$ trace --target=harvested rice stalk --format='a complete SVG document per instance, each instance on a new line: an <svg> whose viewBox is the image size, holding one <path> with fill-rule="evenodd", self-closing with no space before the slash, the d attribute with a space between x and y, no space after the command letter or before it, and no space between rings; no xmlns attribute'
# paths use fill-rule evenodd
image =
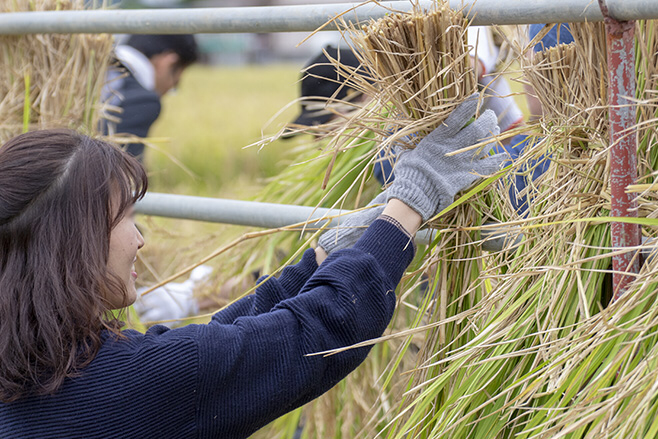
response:
<svg viewBox="0 0 658 439"><path fill-rule="evenodd" d="M573 220L607 215L608 201L602 193L607 185L605 151L599 151L590 158L582 158L579 144L574 142L555 149L549 175L538 183L532 210L536 216L527 219L524 240L515 253L492 255L485 259L476 279L463 285L453 302L483 290L480 300L455 304L445 315L461 317L460 332L447 334L448 344L437 344L424 355L406 398L396 412L398 423L390 425L387 431L390 437L466 438L479 437L511 438L524 431L527 420L542 406L541 393L561 387L563 378L558 370L547 370L542 387L528 389L527 381L535 369L554 356L556 343L571 334L574 326L595 315L606 302L602 295L610 259L607 255L610 238L606 224L593 225L574 223ZM525 397L532 389L534 398L524 398L522 404L510 404L517 398ZM544 139L549 143L564 139ZM455 275L451 270L446 276ZM575 158L572 150L578 150Z"/></svg>
<svg viewBox="0 0 658 439"><path fill-rule="evenodd" d="M393 14L371 23L363 28L363 32L354 32L352 39L364 64L381 91L378 98L394 109L388 116L396 122L391 128L408 128L410 123L422 121L424 130L430 130L438 126L459 103L476 91L477 86L466 43L466 31L467 21L461 12L450 9L446 3L439 2L436 8L425 12L416 8L409 14Z"/></svg>
<svg viewBox="0 0 658 439"><path fill-rule="evenodd" d="M476 90L476 84L465 39L466 23L460 12L450 11L444 3L440 3L436 10L428 11L426 16L418 17L418 11L413 11L414 19L393 16L366 27L363 39L352 37L361 50L363 62L377 79L378 99L386 104L379 113L384 116L381 148L386 149L405 135L419 133L404 146L413 147L415 141L440 124L453 108ZM401 290L402 298L414 297L422 304L412 318L396 320L396 327L419 327L429 323L432 327L418 332L425 335L418 357L417 368L406 383L407 393L396 393L392 409L369 426L396 425L396 416L415 404L420 391L415 387L420 383L437 380L445 371L447 366L440 364L424 367L427 362L441 360L449 349L457 349L470 343L476 334L473 324L465 315L487 296L488 285L478 280L486 265L481 249L479 231L464 230L471 227L476 229L488 220L500 221L516 215L511 211L505 192L496 188L480 188L472 197L431 223L440 231L432 244L421 257L421 265L412 268L415 277L425 276L428 287L425 291L413 287ZM441 395L433 395L432 404L438 404L450 397L448 392ZM376 431L369 427L361 431L359 437L372 437ZM445 377L450 386L457 382L459 375Z"/></svg>
<svg viewBox="0 0 658 439"><path fill-rule="evenodd" d="M521 56L524 73L528 81L533 87L544 111L544 123L552 125L559 129L568 127L570 136L591 139L600 143L603 139L607 139L608 128L607 107L607 64L605 27L602 23L573 23L570 27L574 39L573 43L559 45L534 54L531 60Z"/></svg>
<svg viewBox="0 0 658 439"><path fill-rule="evenodd" d="M321 160L308 160L291 168L271 185L267 198L272 199L272 190L293 197L296 203L348 208L361 207L372 198L373 188L368 181L376 153L402 141L409 147L441 123L455 106L476 91L476 82L466 43L467 22L461 13L450 10L444 2L429 11L414 10L410 13L394 14L357 29L345 25L343 31L355 44L362 67L357 69L341 65L339 60L329 59L350 85L368 96L368 101L360 104L328 100L325 107L331 112L341 106L353 108L351 112L338 114L334 121L308 130L314 134L323 133L327 138L326 146L316 154ZM409 337L384 343L373 351L364 365L348 378L344 387L321 397L306 414L305 431L311 437L372 437L368 432L383 427L381 417L388 417L389 409L398 405L409 378L399 375L414 366L419 348L427 354L440 342L443 348L454 335L460 345L468 341L473 332L462 335L469 321L458 321L428 334L435 338L429 343L424 342L424 331ZM460 306L469 307L481 299L485 291L479 288L461 297L461 292L477 278L482 267L479 245L469 245L478 240L478 232L454 231L440 235L432 250L422 250L400 289L400 304L392 325L394 332L437 320L438 316L455 316ZM500 218L508 207L491 202L487 196L478 194L467 203L453 210L440 224L455 229L457 224L477 226L490 216ZM303 170L315 169L320 162L327 169L323 182L328 190L323 192L317 176L314 185L309 182L311 175L322 176L321 172L307 173ZM451 270L441 283L436 277L436 264ZM434 291L440 289L450 293L437 303ZM318 413L337 414L329 419ZM344 426L339 432L336 424Z"/></svg>
<svg viewBox="0 0 658 439"><path fill-rule="evenodd" d="M417 138L421 138L439 125L456 106L477 90L477 86L466 40L467 21L461 12L450 9L446 2L441 1L432 9L424 11L417 6L410 12L392 14L357 29L344 23L344 31L354 44L355 52L368 75L354 75L349 79L355 88L371 93L371 105L367 105L348 120L341 121L331 135L339 134L334 144L338 148L346 142L340 135L350 129L368 129L377 133L385 146L405 138L408 147L414 147ZM417 137L408 138L411 133Z"/></svg>
<svg viewBox="0 0 658 439"><path fill-rule="evenodd" d="M388 437L513 437L521 432L536 408L534 399L521 407L509 404L511 400L528 392L524 379L552 355L555 342L570 333L572 325L595 314L603 302L601 287L610 260L605 255L609 239L605 225L591 226L572 223L575 218L602 216L609 207L605 192L607 187L606 154L602 147L585 150L571 136L577 131L599 141L597 120L587 112L602 103L597 97L591 104L589 89L574 87L574 69L567 63L592 58L591 45L557 50L538 55L535 59L543 68L533 70L537 92L545 106L551 106L544 125L555 127L536 149L552 153L553 164L544 179L535 182L536 190L530 208L531 217L523 222L539 228L524 229L525 239L514 254L491 255L476 278L462 286L460 298L479 290L485 293L469 307L458 307L445 315L460 315L465 322L451 338L457 342L434 345L438 352L429 350L409 386L410 390L387 427ZM561 375L551 370L541 391L560 387ZM599 96L605 97L606 87Z"/></svg>
<svg viewBox="0 0 658 439"><path fill-rule="evenodd" d="M109 60L112 46L112 37L106 34L88 35L64 35L48 34L44 35L0 36L0 129L0 144L26 130L60 127L68 127L90 133L95 132L99 120L100 94ZM85 0L38 0L30 1L0 0L0 12L84 9Z"/></svg>
<svg viewBox="0 0 658 439"><path fill-rule="evenodd" d="M336 156L355 146L354 139L370 139L374 132L379 150L389 150L393 144L401 142L412 148L417 140L438 126L457 105L476 91L477 86L466 43L467 21L461 12L452 10L442 0L428 12L417 7L410 12L393 14L358 28L345 22L341 24L345 39L352 41L357 58L362 62L360 68L341 65L340 60L328 57L349 87L365 94L368 99L363 103L329 98L323 103L326 110L338 116L326 124L312 127L297 127L299 132L308 132L330 139L325 150ZM333 167L330 163L322 187L327 186ZM267 138L261 145L273 140ZM373 158L377 151L372 149Z"/></svg>
<svg viewBox="0 0 658 439"><path fill-rule="evenodd" d="M609 167L605 137L594 130L588 111L586 97L577 94L543 125L549 129L542 143L553 156L548 175L538 182L530 217L523 222L525 239L514 254L490 263L478 282L492 281L492 291L470 310L463 310L463 316L476 334L468 344L447 347L444 356L426 357L423 380L414 381L403 404L381 435L390 438L475 438L595 438L658 437L656 371L658 322L655 304L658 281L657 259L648 261L624 297L606 309L610 296L609 285L611 254L609 228ZM652 139L655 122L653 102L641 106L638 120L647 130L638 152L640 168L646 174L654 174L655 144ZM653 24L643 23L638 39L638 52L650 56L639 60L638 78L653 79L656 48L652 48ZM575 45L573 60L594 59L593 45ZM544 83L537 95L560 95L564 89L547 89L556 85ZM570 135L580 129L591 143L587 149ZM643 219L645 233L656 235L657 220ZM647 197L643 209L658 211L658 206ZM638 86L638 99L645 99L650 87ZM588 88L572 87L580 93L592 93ZM598 75L608 77L605 68ZM444 374L434 373L441 367Z"/></svg>

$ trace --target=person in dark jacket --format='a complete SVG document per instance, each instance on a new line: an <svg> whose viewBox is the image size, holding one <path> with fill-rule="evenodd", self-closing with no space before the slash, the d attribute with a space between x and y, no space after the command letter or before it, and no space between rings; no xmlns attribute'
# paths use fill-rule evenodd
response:
<svg viewBox="0 0 658 439"><path fill-rule="evenodd" d="M197 45L193 35L131 35L126 42L115 47L115 55L118 65L109 72L107 84L103 92L103 99L115 108L109 112L110 120L105 122L102 128L105 134L128 134L143 138L147 137L152 124L157 120L161 110L161 97L177 86L185 69L199 59ZM126 148L130 154L142 160L145 146L141 143L129 143Z"/></svg>
<svg viewBox="0 0 658 439"><path fill-rule="evenodd" d="M35 438L245 438L274 419L323 394L353 370L367 357L369 347L354 348L329 356L311 354L347 347L382 335L392 316L396 304L395 289L414 254L413 236L421 224L437 214L453 200L456 193L498 169L504 157L470 152L451 156L445 155L498 133L495 115L489 110L468 126L477 106L475 98L460 104L444 123L398 159L395 182L376 200L380 205L356 213L321 236L318 248L307 250L297 264L285 268L279 277L262 277L256 291L215 314L209 323L170 329L157 324L145 333L122 329L109 311L129 306L136 299L136 254L145 243L134 222L133 206L147 191L146 171L135 158L108 143L66 130L44 130L21 134L0 147L0 389L0 439Z"/></svg>

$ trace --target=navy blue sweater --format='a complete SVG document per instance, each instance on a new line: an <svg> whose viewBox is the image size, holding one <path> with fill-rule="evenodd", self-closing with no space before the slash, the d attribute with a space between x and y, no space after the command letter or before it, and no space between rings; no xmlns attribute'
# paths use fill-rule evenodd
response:
<svg viewBox="0 0 658 439"><path fill-rule="evenodd" d="M144 334L130 330L123 331L125 339L106 334L98 355L79 377L67 380L55 395L29 397L10 404L0 404L0 438L138 438L142 439L189 438L245 438L269 422L317 397L335 385L366 358L369 348L361 348L326 357L307 354L345 346L380 336L388 325L395 307L395 289L415 251L409 236L386 217L375 221L353 248L334 252L318 268L313 250L305 252L300 262L285 269L279 278L271 278L258 287L257 291L214 315L210 324L190 325L172 330L156 325Z"/></svg>

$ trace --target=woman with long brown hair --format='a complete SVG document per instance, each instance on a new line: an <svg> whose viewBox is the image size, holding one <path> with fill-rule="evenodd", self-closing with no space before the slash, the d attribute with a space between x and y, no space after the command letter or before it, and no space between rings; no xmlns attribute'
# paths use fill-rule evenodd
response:
<svg viewBox="0 0 658 439"><path fill-rule="evenodd" d="M285 268L280 276L262 281L255 292L214 315L209 323L172 329L156 325L144 333L122 329L109 311L130 305L136 299L134 259L144 242L133 221L133 204L143 196L148 185L140 162L109 144L68 130L45 130L22 134L0 147L0 438L245 438L263 425L326 392L364 360L369 348L356 348L330 356L306 354L340 348L382 335L396 307L394 291L415 250L411 240L420 225L447 206L458 191L497 169L503 157L463 154L447 157L445 153L471 145L498 131L494 114L488 111L466 127L478 104L471 99L456 109L446 122L421 141L417 148L399 155L395 183L375 200L384 204L351 216L340 227L324 234L317 249L307 251L296 265Z"/></svg>

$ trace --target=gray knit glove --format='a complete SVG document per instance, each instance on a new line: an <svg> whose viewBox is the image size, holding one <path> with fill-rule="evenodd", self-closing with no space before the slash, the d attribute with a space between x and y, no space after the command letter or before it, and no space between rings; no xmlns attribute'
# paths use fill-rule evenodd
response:
<svg viewBox="0 0 658 439"><path fill-rule="evenodd" d="M506 157L506 154L488 155L494 143L485 146L479 154L474 150L451 156L446 154L478 143L487 137L499 134L496 115L489 109L468 126L464 127L474 116L478 105L477 93L457 107L448 117L445 122L420 141L416 148L404 151L399 155L394 168L395 181L387 191L389 200L393 198L399 199L421 215L424 223L453 202L456 194L471 185L483 175L489 175L498 170Z"/></svg>
<svg viewBox="0 0 658 439"><path fill-rule="evenodd" d="M367 228L383 212L387 199L387 195L385 190L372 200L367 206L382 204L380 206L369 208L341 217L333 221L339 221L337 227L330 229L321 235L318 244L329 254L337 250L353 246Z"/></svg>

